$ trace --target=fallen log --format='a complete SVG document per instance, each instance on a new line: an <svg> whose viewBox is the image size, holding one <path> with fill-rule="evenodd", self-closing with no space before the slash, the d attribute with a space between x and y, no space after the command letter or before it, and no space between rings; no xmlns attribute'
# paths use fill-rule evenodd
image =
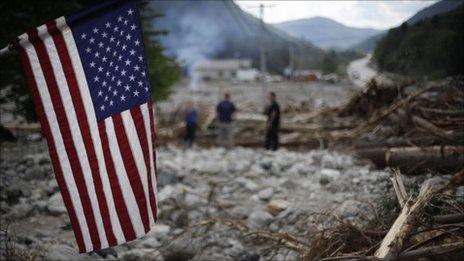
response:
<svg viewBox="0 0 464 261"><path fill-rule="evenodd" d="M420 146L450 145L455 146L464 146L464 132L460 131L455 131L452 136L452 140L448 140L431 135L418 136L408 137L400 137L391 138L387 140L372 141L362 140L358 140L353 143L356 149L378 148L383 147L409 147L413 145Z"/></svg>
<svg viewBox="0 0 464 261"><path fill-rule="evenodd" d="M398 257L398 260L414 260L423 257L429 257L441 255L450 253L462 250L464 249L464 241L461 241L457 242L445 244L434 246L426 247L401 253Z"/></svg>
<svg viewBox="0 0 464 261"><path fill-rule="evenodd" d="M418 219L423 211L425 206L431 198L433 194L433 189L429 183L425 183L421 189L419 195L415 201L411 198L406 202L404 207L387 234L384 238L379 248L375 253L374 257L389 260L397 258L404 245L405 240L409 237Z"/></svg>
<svg viewBox="0 0 464 261"><path fill-rule="evenodd" d="M338 112L340 108L338 107L330 107L332 108L313 109L312 111L305 113L299 113L292 117L290 117L290 122L297 123L302 123L307 122L312 119L318 117L319 117L330 114L334 114Z"/></svg>
<svg viewBox="0 0 464 261"><path fill-rule="evenodd" d="M356 124L352 122L335 122L331 123L320 123L304 124L298 123L300 124L290 123L283 123L281 127L281 131L286 132L304 132L325 131L335 130L346 129L350 129L355 128Z"/></svg>
<svg viewBox="0 0 464 261"><path fill-rule="evenodd" d="M464 115L464 110L460 109L453 110L447 109L438 109L432 108L420 107L419 110L423 112L430 113L438 114L453 115Z"/></svg>
<svg viewBox="0 0 464 261"><path fill-rule="evenodd" d="M419 126L437 136L446 139L451 140L452 138L452 133L445 130L426 120L422 118L417 116L413 116L412 119L415 124Z"/></svg>
<svg viewBox="0 0 464 261"><path fill-rule="evenodd" d="M372 160L375 165L380 168L388 167L397 167L409 173L412 173L416 171L432 169L437 170L457 171L458 170L464 168L464 146L431 146L422 148L416 147L375 148L357 149L356 152L358 156Z"/></svg>
<svg viewBox="0 0 464 261"><path fill-rule="evenodd" d="M4 124L3 127L8 130L16 136L18 135L25 134L37 133L41 131L41 127L40 123L36 122L34 123L22 123L16 124L18 123L8 124Z"/></svg>
<svg viewBox="0 0 464 261"><path fill-rule="evenodd" d="M436 216L433 217L433 221L440 224L446 224L462 222L464 219L464 214L460 213L455 213L457 214L440 215Z"/></svg>

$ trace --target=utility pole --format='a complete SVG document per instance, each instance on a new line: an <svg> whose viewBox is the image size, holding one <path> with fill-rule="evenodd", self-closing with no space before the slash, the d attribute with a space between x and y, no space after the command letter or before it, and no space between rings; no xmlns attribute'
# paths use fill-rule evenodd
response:
<svg viewBox="0 0 464 261"><path fill-rule="evenodd" d="M293 78L293 73L295 69L295 63L294 58L295 60L294 54L294 50L293 46L289 45L288 50L289 48L289 66L290 72L289 79L292 80Z"/></svg>
<svg viewBox="0 0 464 261"><path fill-rule="evenodd" d="M266 74L267 76L267 61L266 57L267 53L266 38L266 29L264 19L264 14L265 8L268 8L273 6L274 5L266 4L262 4L262 3L258 6L252 6L250 7L255 8L259 7L260 11L260 40L259 38L260 44L260 65L261 75L260 79L262 87L262 95L263 109L266 107L267 89Z"/></svg>
<svg viewBox="0 0 464 261"><path fill-rule="evenodd" d="M260 29L261 27L260 34L260 57L261 77L262 91L263 105L263 109L264 109L266 105L267 87L266 76L267 72L266 61L266 44L265 33L264 12L265 6L264 4L260 4L260 21L261 19L260 25L261 23Z"/></svg>

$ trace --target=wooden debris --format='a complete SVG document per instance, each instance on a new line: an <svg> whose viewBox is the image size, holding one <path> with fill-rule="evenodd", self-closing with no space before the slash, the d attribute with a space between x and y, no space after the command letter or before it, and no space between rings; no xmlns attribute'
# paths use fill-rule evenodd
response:
<svg viewBox="0 0 464 261"><path fill-rule="evenodd" d="M375 258L393 259L397 258L404 245L405 241L412 231L420 215L422 214L424 207L431 198L433 194L433 188L426 182L422 187L416 201L410 198L405 204L400 215L397 218L382 242L379 248L375 253Z"/></svg>
<svg viewBox="0 0 464 261"><path fill-rule="evenodd" d="M444 244L436 246L432 246L404 252L399 255L398 256L398 260L414 260L423 257L431 257L435 256L436 257L440 255L446 254L451 252L455 252L464 249L464 241L459 241L459 242Z"/></svg>
<svg viewBox="0 0 464 261"><path fill-rule="evenodd" d="M377 148L357 149L356 151L359 156L370 159L380 168L388 166L393 167L398 167L407 171L408 172L416 171L421 171L425 169L436 169L434 170L446 169L450 171L461 169L464 167L464 146L433 146L429 147L411 147Z"/></svg>
<svg viewBox="0 0 464 261"><path fill-rule="evenodd" d="M409 198L404 186L404 184L400 171L397 169L396 169L392 172L394 172L394 176L390 178L394 187L395 192L400 206L403 208L408 198Z"/></svg>
<svg viewBox="0 0 464 261"><path fill-rule="evenodd" d="M434 222L441 224L446 224L462 222L464 221L464 213L454 213L456 214L451 214L434 216L433 218Z"/></svg>
<svg viewBox="0 0 464 261"><path fill-rule="evenodd" d="M413 116L412 119L414 123L423 128L429 131L435 135L446 139L452 139L452 133L448 132L445 130L422 118L417 116Z"/></svg>

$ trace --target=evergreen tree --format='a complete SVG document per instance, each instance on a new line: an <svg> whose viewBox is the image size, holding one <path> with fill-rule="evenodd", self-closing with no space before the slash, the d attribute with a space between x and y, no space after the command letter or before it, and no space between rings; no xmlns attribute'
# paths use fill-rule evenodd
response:
<svg viewBox="0 0 464 261"><path fill-rule="evenodd" d="M464 27L461 25L464 18L464 6L450 12L429 18L415 24L411 25L404 24L399 27L391 29L385 37L378 42L374 54L374 58L380 70L407 75L415 77L439 78L464 74L464 54L463 50L464 42Z"/></svg>
<svg viewBox="0 0 464 261"><path fill-rule="evenodd" d="M180 66L175 59L164 54L165 49L161 45L157 38L168 33L167 31L158 31L153 28L153 23L159 18L163 16L155 12L150 3L150 1L144 1L140 3L141 15L141 21L144 34L144 43L146 51L149 75L152 91L152 97L154 101L163 100L167 98L171 91L170 87L181 78L181 70Z"/></svg>
<svg viewBox="0 0 464 261"><path fill-rule="evenodd" d="M336 52L334 51L328 51L324 56L322 63L322 70L324 74L326 74L333 73L337 71L337 61Z"/></svg>

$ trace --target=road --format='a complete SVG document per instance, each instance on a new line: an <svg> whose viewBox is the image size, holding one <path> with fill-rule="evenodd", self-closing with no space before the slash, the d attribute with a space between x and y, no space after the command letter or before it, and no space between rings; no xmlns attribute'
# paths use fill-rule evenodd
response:
<svg viewBox="0 0 464 261"><path fill-rule="evenodd" d="M382 82L386 80L385 76L381 75L375 70L368 66L369 61L372 56L369 54L362 58L351 62L348 67L347 71L350 79L355 86L360 87L364 87L367 82L374 78L378 81Z"/></svg>

